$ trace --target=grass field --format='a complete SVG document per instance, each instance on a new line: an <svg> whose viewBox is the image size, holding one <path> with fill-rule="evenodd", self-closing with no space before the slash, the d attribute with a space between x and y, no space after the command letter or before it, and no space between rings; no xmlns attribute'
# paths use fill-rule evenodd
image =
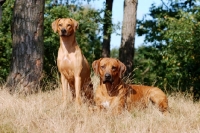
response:
<svg viewBox="0 0 200 133"><path fill-rule="evenodd" d="M143 110L139 110L135 109L130 112L124 111L121 115L113 116L106 112L91 113L88 109L87 105L83 104L79 111L75 109L74 102L68 101L67 107L63 109L62 102L62 96L61 89L57 88L56 90L48 91L35 94L26 97L18 96L12 96L2 89L0 89L0 133L200 133L200 102L194 103L192 102L192 98L188 95L184 95L179 93L168 95L170 111L170 113L168 116L164 116L159 112L157 108L150 104L148 108Z"/></svg>

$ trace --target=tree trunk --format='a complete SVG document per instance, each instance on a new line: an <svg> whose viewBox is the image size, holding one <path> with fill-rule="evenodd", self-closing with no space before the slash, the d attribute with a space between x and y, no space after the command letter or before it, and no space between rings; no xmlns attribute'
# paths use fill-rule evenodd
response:
<svg viewBox="0 0 200 133"><path fill-rule="evenodd" d="M136 20L137 8L138 0L124 0L124 14L122 30L121 45L119 51L119 59L126 65L127 69L125 76L132 75L133 69L134 50L135 37L136 27Z"/></svg>
<svg viewBox="0 0 200 133"><path fill-rule="evenodd" d="M44 10L44 0L15 0L12 27L12 49L12 59L9 76L8 76L7 80L6 87L12 93L16 93L29 94L38 91L38 89L40 81L42 75L43 63L43 32Z"/></svg>
<svg viewBox="0 0 200 133"><path fill-rule="evenodd" d="M103 33L104 34L102 48L102 57L110 57L110 41L112 30L112 12L113 0L106 0L106 6L104 18Z"/></svg>

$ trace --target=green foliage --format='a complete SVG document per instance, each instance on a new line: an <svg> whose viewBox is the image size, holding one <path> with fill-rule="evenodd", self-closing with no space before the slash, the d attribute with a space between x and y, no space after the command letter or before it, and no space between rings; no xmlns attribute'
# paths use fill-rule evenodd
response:
<svg viewBox="0 0 200 133"><path fill-rule="evenodd" d="M154 53L158 52L157 51L156 48L152 47L142 46L137 49L135 49L135 62L134 60L135 66L135 71L134 69L135 77L134 82L138 84L143 84L152 85L156 81L156 77L157 75L152 71L155 66L156 68L156 64L155 60L152 60L151 57L158 58L159 58L158 53L156 57L155 57Z"/></svg>
<svg viewBox="0 0 200 133"><path fill-rule="evenodd" d="M166 31L166 37L169 38L174 39L167 45L168 53L172 56L169 60L171 66L175 67L176 71L178 71L180 79L180 85L183 90L186 90L192 88L195 92L194 96L195 95L196 97L200 97L200 83L200 67L199 69L200 63L200 54L198 49L200 49L200 19L199 14L200 8L198 7L194 7L193 11L188 12L180 11L179 14L179 19L168 17L166 19L167 24L169 30Z"/></svg>
<svg viewBox="0 0 200 133"><path fill-rule="evenodd" d="M59 45L59 38L58 34L54 33L51 27L51 23L58 18L62 18L69 17L73 18L79 22L79 28L76 33L76 39L82 50L82 51L90 63L94 60L99 58L101 55L101 42L102 38L100 33L102 32L102 26L103 20L100 15L102 11L100 10L95 10L89 7L85 7L74 5L69 5L61 4L61 5L53 3L52 0L47 0L45 5L44 22L44 73L45 78L47 77L56 78L56 63L57 53ZM14 0L9 1L7 0L3 7L3 14L2 21L0 25L0 43L1 41L0 50L0 80L5 80L8 74L9 70L11 54L12 50L11 27L12 15L14 3Z"/></svg>
<svg viewBox="0 0 200 133"><path fill-rule="evenodd" d="M111 56L113 58L118 58L119 56L119 49L118 48L115 48L111 49L110 57Z"/></svg>
<svg viewBox="0 0 200 133"><path fill-rule="evenodd" d="M193 0L183 2L179 1L171 2L167 9L165 4L158 7L152 6L150 10L150 15L152 19L138 21L137 31L139 35L145 35L145 43L151 43L152 45L146 47L142 47L138 49L137 66L142 66L143 68L136 72L136 78L141 79L139 74L147 68L147 65L150 69L149 72L153 74L153 78L149 76L145 75L145 77L149 78L149 81L143 81L151 84L154 80L157 86L170 90L175 90L188 91L193 88L194 97L199 97L200 91L200 67L200 55L198 50L200 47L200 22L199 24L200 17L199 13L200 9L198 6L193 6L195 5ZM149 61L154 64L148 65L144 61Z"/></svg>
<svg viewBox="0 0 200 133"><path fill-rule="evenodd" d="M81 48L82 51L86 57L90 64L91 64L93 60L98 59L101 55L101 37L99 33L101 31L97 30L99 29L102 22L102 18L100 16L100 11L85 7L80 7L73 5L67 5L69 6L63 5L56 5L48 4L45 9L44 34L45 39L44 40L45 58L44 69L47 73L51 73L51 69L55 66L58 48L60 44L59 43L59 37L57 33L53 33L53 31L51 27L51 23L55 20L59 18L64 18L69 17L74 19L78 21L79 23L79 27L77 31L76 32L76 38L78 43Z"/></svg>
<svg viewBox="0 0 200 133"><path fill-rule="evenodd" d="M8 73L10 65L11 54L12 50L11 49L12 45L11 32L11 26L12 12L14 4L14 0L7 0L3 5L3 9L2 22L0 22L0 81L3 82L4 82Z"/></svg>

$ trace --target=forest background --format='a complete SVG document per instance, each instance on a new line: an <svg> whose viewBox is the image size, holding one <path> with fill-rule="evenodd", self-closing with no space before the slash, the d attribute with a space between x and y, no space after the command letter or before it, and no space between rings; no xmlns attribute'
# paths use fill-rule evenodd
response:
<svg viewBox="0 0 200 133"><path fill-rule="evenodd" d="M134 63L133 76L128 77L131 81L133 83L157 86L163 90L169 92L179 91L188 92L192 92L194 100L198 100L200 96L200 54L199 50L200 46L200 15L199 11L200 11L199 1L193 0L174 0L162 1L158 7L154 4L150 7L149 12L142 20L137 20L136 30L137 36L145 36L144 44L145 43L149 44L135 48L133 61ZM105 7L102 9L95 9L88 6L82 6L80 1L72 1L67 3L64 1L60 3L53 0L45 0L44 23L44 61L42 86L45 86L47 80L56 83L58 82L57 73L56 61L59 39L57 35L53 33L50 24L56 19L62 17L71 17L79 21L79 29L76 33L78 42L84 54L90 63L96 59L100 58L102 53L103 25L105 22L103 17L101 14L105 11ZM11 25L14 4L14 0L7 0L2 6L3 13L2 20L0 24L0 81L4 83L9 73L12 50ZM116 47L110 50L110 56L118 58L119 54L119 51ZM111 32L115 32L120 28L119 24L112 24Z"/></svg>

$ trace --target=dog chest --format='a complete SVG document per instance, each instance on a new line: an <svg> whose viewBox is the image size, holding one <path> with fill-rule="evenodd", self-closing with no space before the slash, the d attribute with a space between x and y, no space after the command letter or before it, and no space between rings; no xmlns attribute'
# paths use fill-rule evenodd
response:
<svg viewBox="0 0 200 133"><path fill-rule="evenodd" d="M59 69L61 72L66 70L69 71L73 70L74 65L72 64L74 63L67 61L69 60L58 60L58 64L57 64Z"/></svg>
<svg viewBox="0 0 200 133"><path fill-rule="evenodd" d="M110 106L110 102L108 101L104 101L100 104L105 108L109 108Z"/></svg>
<svg viewBox="0 0 200 133"><path fill-rule="evenodd" d="M70 64L72 63L67 60L58 60L57 63L58 68L61 74L62 73L67 79L71 79L74 78L74 72L73 68L74 68L72 64Z"/></svg>

